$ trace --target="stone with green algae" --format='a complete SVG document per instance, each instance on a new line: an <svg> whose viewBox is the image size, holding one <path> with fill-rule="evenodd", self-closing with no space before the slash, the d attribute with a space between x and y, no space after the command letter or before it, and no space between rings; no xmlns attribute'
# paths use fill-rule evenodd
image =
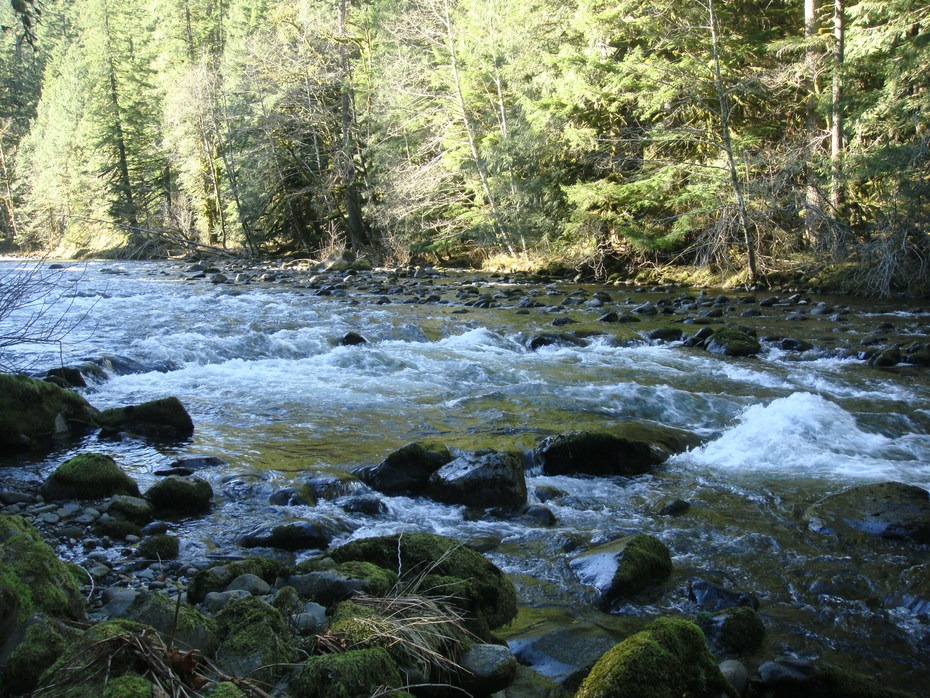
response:
<svg viewBox="0 0 930 698"><path fill-rule="evenodd" d="M46 500L58 500L69 499L88 500L99 499L116 495L139 496L139 488L136 482L126 473L119 466L110 455L98 453L84 453L67 460L55 469L42 485L40 492Z"/></svg>
<svg viewBox="0 0 930 698"><path fill-rule="evenodd" d="M294 698L368 698L380 689L400 689L403 685L403 680L397 667L386 650L382 646L369 649L351 650L347 652L315 656L305 661L299 672L292 677L289 684L290 694Z"/></svg>
<svg viewBox="0 0 930 698"><path fill-rule="evenodd" d="M97 425L98 411L78 394L61 388L53 384L19 375L0 374L0 451L12 451L46 449L65 439L93 430Z"/></svg>

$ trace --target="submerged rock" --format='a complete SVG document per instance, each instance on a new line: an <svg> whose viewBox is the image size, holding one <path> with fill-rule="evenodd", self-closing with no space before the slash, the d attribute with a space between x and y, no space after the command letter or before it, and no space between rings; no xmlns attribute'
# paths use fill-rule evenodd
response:
<svg viewBox="0 0 930 698"><path fill-rule="evenodd" d="M761 346L757 339L746 330L735 327L723 327L714 331L707 341L705 347L709 352L730 357L747 357L757 355L761 350Z"/></svg>
<svg viewBox="0 0 930 698"><path fill-rule="evenodd" d="M667 547L655 537L643 533L619 539L593 548L573 558L568 564L582 583L594 588L597 595L597 605L601 608L609 608L614 601L634 596L642 591L667 579L672 571L671 555Z"/></svg>
<svg viewBox="0 0 930 698"><path fill-rule="evenodd" d="M0 374L0 450L9 451L52 448L56 443L88 432L96 427L98 412L81 396L47 382L16 375Z"/></svg>
<svg viewBox="0 0 930 698"><path fill-rule="evenodd" d="M475 507L518 507L527 503L527 490L521 453L513 452L480 451L463 455L446 464L429 477L429 494L439 501Z"/></svg>
<svg viewBox="0 0 930 698"><path fill-rule="evenodd" d="M866 534L882 538L902 540L925 544L930 542L930 493L922 488L897 482L885 482L854 487L839 493L827 496L808 508L803 518L812 531L827 534L835 533L844 536Z"/></svg>
<svg viewBox="0 0 930 698"><path fill-rule="evenodd" d="M644 630L624 640L601 657L584 680L575 698L642 698L646 696L686 696L690 698L717 698L737 695L720 671L714 658L707 648L703 634L697 626L685 620L661 618Z"/></svg>
<svg viewBox="0 0 930 698"><path fill-rule="evenodd" d="M883 686L879 679L869 675L850 671L825 663L816 663L812 661L793 657L779 657L773 660L763 663L750 682L757 693L774 698L916 698L912 694Z"/></svg>
<svg viewBox="0 0 930 698"><path fill-rule="evenodd" d="M88 453L76 456L66 461L53 471L42 486L40 491L43 497L48 500L78 499L83 500L98 499L114 495L139 496L139 489L137 483L119 467L111 456L97 453Z"/></svg>
<svg viewBox="0 0 930 698"><path fill-rule="evenodd" d="M328 517L321 516L313 520L300 521L274 526L263 526L239 538L239 545L246 548L267 547L291 551L314 549L326 549L336 536L350 531L349 526L344 522Z"/></svg>

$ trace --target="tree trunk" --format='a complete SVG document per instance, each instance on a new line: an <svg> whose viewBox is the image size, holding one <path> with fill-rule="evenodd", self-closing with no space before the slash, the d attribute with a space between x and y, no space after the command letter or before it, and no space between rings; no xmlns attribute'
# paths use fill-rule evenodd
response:
<svg viewBox="0 0 930 698"><path fill-rule="evenodd" d="M707 6L711 39L712 61L715 87L719 104L720 135L727 162L730 181L737 204L739 218L747 253L748 269L751 283L755 283L758 277L754 242L752 238L751 227L742 186L735 161L729 124L730 114L730 105L721 70L719 51L719 39L713 0L707 0Z"/></svg>
<svg viewBox="0 0 930 698"><path fill-rule="evenodd" d="M830 201L835 221L834 254L841 255L844 244L843 227L844 188L844 66L845 22L844 0L834 0L834 37L832 61L833 67L831 106L831 174Z"/></svg>
<svg viewBox="0 0 930 698"><path fill-rule="evenodd" d="M807 146L803 151L805 188L804 243L808 245L818 244L825 205L814 169L815 153L819 149L821 128L818 117L817 108L818 96L821 90L820 77L820 58L818 48L811 42L819 34L818 7L818 0L805 0L804 5L805 36L808 42L805 59L805 68L809 83L806 107L806 129L809 140Z"/></svg>

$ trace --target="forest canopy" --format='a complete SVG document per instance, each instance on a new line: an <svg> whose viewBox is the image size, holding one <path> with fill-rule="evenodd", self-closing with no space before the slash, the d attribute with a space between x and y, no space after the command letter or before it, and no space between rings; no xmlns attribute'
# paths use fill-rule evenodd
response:
<svg viewBox="0 0 930 698"><path fill-rule="evenodd" d="M923 0L681 0L42 0L13 0L0 6L0 239L3 250L148 257L208 246L256 254L319 254L344 248L386 263L422 259L484 264L498 257L555 260L602 275L667 264L690 265L751 281L792 264L817 262L853 268L860 284L878 295L926 284L930 190L930 72L927 67L930 8Z"/></svg>

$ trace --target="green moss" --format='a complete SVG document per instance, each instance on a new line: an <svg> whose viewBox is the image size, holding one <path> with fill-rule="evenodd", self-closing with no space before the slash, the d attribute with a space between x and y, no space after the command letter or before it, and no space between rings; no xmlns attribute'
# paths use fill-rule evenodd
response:
<svg viewBox="0 0 930 698"><path fill-rule="evenodd" d="M278 665L293 661L297 657L290 631L282 614L272 606L254 597L248 597L233 601L216 616L217 632L220 642L216 655L217 663L236 676L253 675L259 680L273 682L278 671Z"/></svg>
<svg viewBox="0 0 930 698"><path fill-rule="evenodd" d="M42 487L41 492L46 499L98 499L120 494L132 496L139 496L139 489L137 483L119 467L111 456L97 453L86 453L74 457L60 465L49 477Z"/></svg>
<svg viewBox="0 0 930 698"><path fill-rule="evenodd" d="M50 448L58 438L80 433L95 427L97 411L80 396L50 383L16 375L0 374L0 451Z"/></svg>
<svg viewBox="0 0 930 698"><path fill-rule="evenodd" d="M116 540L124 540L128 535L133 535L141 538L143 534L141 527L131 521L123 520L109 520L111 521L99 522L94 527L94 531L97 535L106 536Z"/></svg>
<svg viewBox="0 0 930 698"><path fill-rule="evenodd" d="M191 514L200 514L209 512L213 495L212 486L203 478L172 475L161 479L145 492L145 496L158 511L184 515Z"/></svg>
<svg viewBox="0 0 930 698"><path fill-rule="evenodd" d="M5 516L0 518L0 587L5 587L15 597L18 610L17 619L20 623L38 611L53 617L81 620L84 615L84 603L73 567L59 560L49 546L43 542L38 532L20 516Z"/></svg>
<svg viewBox="0 0 930 698"><path fill-rule="evenodd" d="M67 639L59 628L44 618L37 618L29 622L22 640L10 654L3 671L4 689L11 694L21 694L29 692L36 687L43 672L53 665L67 645Z"/></svg>
<svg viewBox="0 0 930 698"><path fill-rule="evenodd" d="M112 430L124 430L150 436L172 438L183 438L191 435L194 430L193 422L180 401L175 397L169 397L137 405L105 410L98 415L98 424Z"/></svg>
<svg viewBox="0 0 930 698"><path fill-rule="evenodd" d="M175 536L164 534L159 534L147 537L140 542L137 547L137 551L140 557L147 559L172 560L178 557L180 549L180 540Z"/></svg>
<svg viewBox="0 0 930 698"><path fill-rule="evenodd" d="M713 656L706 647L704 636L697 626L684 620L663 618L615 646L601 657L581 685L575 698L681 698L718 698L722 694L733 696L734 692L720 672Z"/></svg>
<svg viewBox="0 0 930 698"><path fill-rule="evenodd" d="M127 674L108 681L105 689L103 693L103 698L151 698L154 694L153 684L148 680L136 674Z"/></svg>
<svg viewBox="0 0 930 698"><path fill-rule="evenodd" d="M305 662L301 671L292 678L289 685L293 698L367 698L372 695L380 688L400 688L403 684L400 672L384 648L373 648L364 650L355 650L343 653L311 657Z"/></svg>
<svg viewBox="0 0 930 698"><path fill-rule="evenodd" d="M247 694L232 682L224 681L213 685L204 695L205 698L246 698Z"/></svg>
<svg viewBox="0 0 930 698"><path fill-rule="evenodd" d="M420 533L389 536L357 540L330 551L330 555L336 562L365 561L396 573L408 583L428 575L433 575L461 580L463 600L462 609L466 616L480 627L497 628L516 617L516 593L512 581L498 568L480 554L454 540L432 534Z"/></svg>
<svg viewBox="0 0 930 698"><path fill-rule="evenodd" d="M720 627L719 639L721 643L730 649L741 654L750 654L761 646L765 632L765 628L758 614L753 608L746 606L740 606L728 609Z"/></svg>
<svg viewBox="0 0 930 698"><path fill-rule="evenodd" d="M184 646L196 649L207 655L211 654L216 648L217 627L215 621L189 604L183 602L179 604L177 599L169 598L166 594L150 591L144 591L137 596L124 614L125 618L153 628L165 636L174 637L177 642Z"/></svg>
<svg viewBox="0 0 930 698"><path fill-rule="evenodd" d="M365 592L374 596L383 596L398 584L398 576L394 572L366 561L354 560L333 565L319 560L311 560L300 564L295 569L295 573L301 573L317 571L331 571L351 579L360 579L365 580Z"/></svg>
<svg viewBox="0 0 930 698"><path fill-rule="evenodd" d="M243 574L253 574L260 577L268 583L273 583L282 570L281 564L268 558L256 557L216 566L197 572L190 581L188 587L188 598L191 603L201 603L209 592L222 591L237 577Z"/></svg>
<svg viewBox="0 0 930 698"><path fill-rule="evenodd" d="M731 326L717 329L711 336L707 345L707 350L714 353L732 357L739 357L754 356L761 351L761 344L743 329Z"/></svg>
<svg viewBox="0 0 930 698"><path fill-rule="evenodd" d="M669 577L672 571L672 565L670 553L667 547L655 537L645 534L637 534L630 539L626 546L614 577L611 593L606 600L610 600L632 596Z"/></svg>

